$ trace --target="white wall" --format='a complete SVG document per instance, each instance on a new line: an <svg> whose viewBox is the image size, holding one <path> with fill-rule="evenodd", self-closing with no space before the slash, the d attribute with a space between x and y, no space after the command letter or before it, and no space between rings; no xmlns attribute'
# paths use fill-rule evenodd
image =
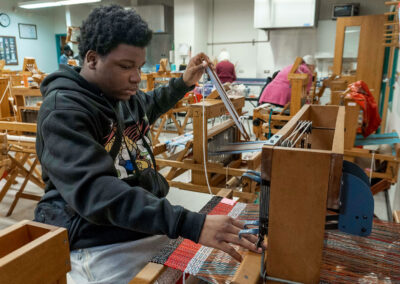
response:
<svg viewBox="0 0 400 284"><path fill-rule="evenodd" d="M6 65L5 69L18 70L22 70L23 57L35 57L39 69L47 73L53 72L58 69L58 63L55 34L66 34L67 25L66 24L66 10L69 9L70 13L71 24L75 26L80 26L92 9L97 6L113 3L118 3L122 5L129 5L131 1L125 0L103 0L101 4L91 5L77 5L57 7L37 9L32 10L17 8L17 3L23 1L15 0L1 0L0 12L9 14L11 21L10 27L0 27L0 35L7 36L15 36L16 40L18 56L18 61L19 65ZM23 39L19 39L18 23L36 24L38 40ZM73 46L74 52L77 52L77 46Z"/></svg>
<svg viewBox="0 0 400 284"><path fill-rule="evenodd" d="M190 0L186 1L180 0L174 0L175 40L175 49L177 49L180 43L185 41L193 47L193 54L199 51L203 51L204 45L203 32L199 33L196 27L202 24L199 19L204 15L197 15L198 6L202 9L208 5L208 18L203 20L208 24L207 47L207 54L212 58L216 58L222 49L227 49L231 55L231 61L236 64L236 69L239 77L259 77L263 78L277 70L292 63L297 56L302 56L306 54L314 54L323 57L333 57L334 44L335 40L336 22L330 19L331 8L333 3L341 3L345 0L322 0L318 1L320 8L318 15L319 20L317 28L278 30L273 30L269 32L253 28L254 0ZM366 0L361 2L360 15L383 13L387 8L382 0ZM321 69L326 69L330 62L325 59L318 60ZM204 31L205 22L199 30ZM261 42L252 44L252 40ZM178 63L180 59L176 56ZM325 60L329 62L324 65Z"/></svg>
<svg viewBox="0 0 400 284"><path fill-rule="evenodd" d="M9 15L11 22L10 26L6 27L0 27L0 35L7 36L15 36L17 48L19 65L6 65L4 68L14 70L21 70L24 57L32 57L36 58L37 64L39 69L45 72L52 72L58 68L57 59L56 46L54 32L54 19L50 12L48 11L52 9L43 9L39 11L27 10L15 8L17 2L10 0L1 0L1 12L7 13ZM37 28L37 40L29 39L19 39L18 23L35 24Z"/></svg>
<svg viewBox="0 0 400 284"><path fill-rule="evenodd" d="M253 28L254 16L254 0L211 0L209 11L209 22L211 26L208 39L209 44L208 53L210 57L217 57L221 50L225 49L229 51L231 56L231 61L236 64L237 77L259 77L264 78L269 74L294 62L295 57L307 54L314 54L316 51L316 29L294 29L265 31Z"/></svg>
<svg viewBox="0 0 400 284"><path fill-rule="evenodd" d="M208 21L205 19L208 19L208 8L209 0L202 0L200 1L194 1L194 14L195 18L194 23L194 46L195 48L192 55L202 52L207 53L207 45L208 25Z"/></svg>
<svg viewBox="0 0 400 284"><path fill-rule="evenodd" d="M182 58L179 53L179 46L182 44L187 44L193 48L192 51L195 55L200 48L194 46L195 40L195 33L194 35L195 27L195 7L194 0L174 0L174 31L175 53L175 59L176 65L182 64ZM186 63L188 62L186 58Z"/></svg>

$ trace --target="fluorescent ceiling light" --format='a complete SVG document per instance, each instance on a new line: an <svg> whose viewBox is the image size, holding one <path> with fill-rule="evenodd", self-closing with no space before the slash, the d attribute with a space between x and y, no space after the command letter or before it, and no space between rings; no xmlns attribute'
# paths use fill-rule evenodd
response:
<svg viewBox="0 0 400 284"><path fill-rule="evenodd" d="M46 0L39 0L35 1L30 1L17 3L20 8L30 9L34 9L47 7L51 7L67 5L83 4L90 3L100 2L102 0Z"/></svg>

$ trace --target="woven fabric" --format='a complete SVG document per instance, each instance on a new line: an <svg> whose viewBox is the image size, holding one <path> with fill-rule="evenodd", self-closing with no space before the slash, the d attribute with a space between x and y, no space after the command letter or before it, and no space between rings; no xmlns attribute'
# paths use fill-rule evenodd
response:
<svg viewBox="0 0 400 284"><path fill-rule="evenodd" d="M349 235L338 231L326 231L325 236L323 262L321 269L320 283L400 283L400 224L391 223L380 221L374 221L372 233L369 237L361 237ZM224 252L196 244L190 244L187 239L176 246L170 260L179 270L176 275L180 275L184 272L195 276L209 283L230 283L240 264ZM220 198L216 206L214 199L214 204L207 206L209 214L220 214L229 211L225 214L241 220L258 220L259 207L255 204L230 203ZM183 253L186 248L187 252Z"/></svg>
<svg viewBox="0 0 400 284"><path fill-rule="evenodd" d="M400 224L391 223L379 221L375 221L373 225L373 229L370 237L360 237L350 235L336 231L330 231L325 234L325 239L323 259L323 263L321 271L321 281L332 283L378 283L378 281L385 281L381 283L400 283Z"/></svg>
<svg viewBox="0 0 400 284"><path fill-rule="evenodd" d="M212 283L222 283L229 282L233 275L239 265L238 262L222 251L200 245L186 239L177 239L170 242L167 247L162 250L159 255L153 258L152 262L160 263L174 269L188 274L197 276L207 282ZM214 197L201 211L210 215L227 215L242 220L253 220L258 219L258 205L248 205L227 199ZM166 278L171 280L171 277Z"/></svg>
<svg viewBox="0 0 400 284"><path fill-rule="evenodd" d="M160 264L165 264L170 256L184 240L184 239L180 237L176 239L171 239L169 243L161 250L159 254L152 258L150 262L152 262ZM209 214L214 208L223 198L221 197L215 196L211 198L211 200L198 212L204 214Z"/></svg>

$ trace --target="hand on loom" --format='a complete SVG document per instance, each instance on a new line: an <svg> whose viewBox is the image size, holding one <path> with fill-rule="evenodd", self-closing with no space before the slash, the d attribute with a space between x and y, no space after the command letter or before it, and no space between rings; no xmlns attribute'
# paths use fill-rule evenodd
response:
<svg viewBox="0 0 400 284"><path fill-rule="evenodd" d="M241 255L230 245L230 243L239 245L244 248L255 252L262 253L262 248L257 249L256 243L257 241L257 237L253 235L249 235L240 239L239 238L239 231L244 228L243 222L234 219L228 216L222 215L207 215L200 237L199 242L202 245L219 249L227 253L240 262L242 259Z"/></svg>
<svg viewBox="0 0 400 284"><path fill-rule="evenodd" d="M208 56L203 53L199 53L191 59L187 66L187 67L183 75L183 80L187 86L192 86L196 84L200 79L204 72L207 65L212 65L212 64L209 59Z"/></svg>

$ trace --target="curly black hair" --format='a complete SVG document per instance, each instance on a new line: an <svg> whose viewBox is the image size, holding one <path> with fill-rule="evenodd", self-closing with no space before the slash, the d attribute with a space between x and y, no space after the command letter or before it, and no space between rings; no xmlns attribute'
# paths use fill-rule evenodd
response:
<svg viewBox="0 0 400 284"><path fill-rule="evenodd" d="M152 37L152 32L145 21L132 9L126 10L121 6L113 4L108 6L102 6L94 9L89 15L80 28L79 51L80 56L83 60L86 54L89 50L93 50L103 56L107 55L115 48L122 43L139 47L144 47L148 45Z"/></svg>

